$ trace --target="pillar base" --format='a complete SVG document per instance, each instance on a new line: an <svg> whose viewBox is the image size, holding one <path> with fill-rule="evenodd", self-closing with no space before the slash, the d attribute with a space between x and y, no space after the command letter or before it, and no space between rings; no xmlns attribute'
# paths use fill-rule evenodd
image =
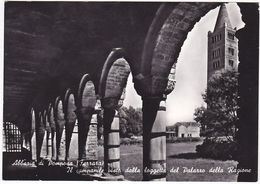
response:
<svg viewBox="0 0 260 184"><path fill-rule="evenodd" d="M103 173L101 177L100 178L101 180L106 181L123 181L124 180L124 176L122 174L118 175L114 175L107 173Z"/></svg>

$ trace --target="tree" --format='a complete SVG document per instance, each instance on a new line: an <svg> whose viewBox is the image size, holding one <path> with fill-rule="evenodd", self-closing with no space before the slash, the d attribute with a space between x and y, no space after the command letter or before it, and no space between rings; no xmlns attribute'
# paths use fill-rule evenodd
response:
<svg viewBox="0 0 260 184"><path fill-rule="evenodd" d="M207 107L200 107L195 110L195 120L201 124L202 128L202 133L206 138L201 145L197 145L196 148L198 155L204 158L211 158L224 160L231 159L237 159L237 145L235 136L236 134L236 126L238 119L237 115L238 105L238 72L231 70L221 72L211 77L208 84L205 94L202 95Z"/></svg>
<svg viewBox="0 0 260 184"><path fill-rule="evenodd" d="M131 135L142 135L142 109L140 108L135 108L131 106L127 107L124 106L120 108L118 112L120 119L120 137L131 137ZM98 138L100 139L103 134L103 118L104 110L101 110L98 114L97 121L98 119Z"/></svg>
<svg viewBox="0 0 260 184"><path fill-rule="evenodd" d="M200 107L196 109L194 114L195 120L201 124L202 128L202 132L204 132L205 136L208 137L226 136L228 139L235 136L236 130L235 126L238 120L237 114L238 106L238 72L231 70L225 71L212 76L208 82L208 85L205 94L202 95L204 100L207 105L207 108L203 107Z"/></svg>
<svg viewBox="0 0 260 184"><path fill-rule="evenodd" d="M136 108L136 109L131 106L127 107L122 107L119 112L120 120L120 135L123 137L128 137L131 135L141 135L142 133L142 112L141 108Z"/></svg>

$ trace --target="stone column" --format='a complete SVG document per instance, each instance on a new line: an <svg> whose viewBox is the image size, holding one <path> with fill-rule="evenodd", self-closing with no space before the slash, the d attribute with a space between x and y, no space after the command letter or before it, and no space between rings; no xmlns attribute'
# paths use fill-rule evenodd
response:
<svg viewBox="0 0 260 184"><path fill-rule="evenodd" d="M75 135L74 131L76 120L77 119L75 111L76 111L76 107L75 102L74 95L72 94L70 89L69 88L66 92L65 99L65 116L66 122L65 126L66 132L66 156L65 160L67 161L71 160L71 155L75 161L78 157L78 154L74 154L78 152L78 145L77 147L78 142L76 142L73 140L72 142L72 139L76 139L76 141L77 141L77 135ZM69 148L72 147L72 149ZM71 153L72 155L69 154Z"/></svg>
<svg viewBox="0 0 260 184"><path fill-rule="evenodd" d="M143 163L143 181L166 181L167 170L166 169L166 95L173 91L175 84L175 69L176 65L173 66L168 77L168 81L167 86L164 92L161 96L157 95L150 95L149 97L149 92L142 96L143 104ZM139 89L140 86L137 86L137 89ZM146 89L141 88L141 89L145 91Z"/></svg>
<svg viewBox="0 0 260 184"><path fill-rule="evenodd" d="M56 156L56 160L59 161L65 161L65 132L64 128L65 126L65 122L63 110L63 105L61 100L59 99L61 98L57 98L56 100L55 109L56 113L55 117L56 129L56 151L57 149Z"/></svg>
<svg viewBox="0 0 260 184"><path fill-rule="evenodd" d="M46 159L47 153L47 132L45 128L44 131L44 137L43 138L41 150L40 157L44 159L45 157Z"/></svg>
<svg viewBox="0 0 260 184"><path fill-rule="evenodd" d="M52 145L52 155L51 159L54 160L56 160L57 156L56 143L56 131L54 130L53 129L51 133Z"/></svg>
<svg viewBox="0 0 260 184"><path fill-rule="evenodd" d="M119 121L118 114L115 109L104 108L104 172L107 173L115 175L121 174L120 167L120 146L119 127Z"/></svg>
<svg viewBox="0 0 260 184"><path fill-rule="evenodd" d="M79 125L78 123L79 131L78 137L79 141L79 157L78 168L77 172L80 174L93 174L95 173L89 172L89 161L87 155L88 150L87 149L87 140L90 128L91 120L95 109L96 101L95 87L88 74L85 74L82 78L80 82L78 93L77 110L77 114Z"/></svg>
<svg viewBox="0 0 260 184"><path fill-rule="evenodd" d="M156 175L154 175L150 172L151 170L152 169L156 169L155 165L156 167L157 165L158 169L162 167L164 163L161 164L161 159L159 160L154 159L157 158L165 158L162 154L164 150L164 146L161 145L163 145L161 136L163 136L158 132L162 128L158 122L160 121L155 122L157 113L161 99L159 98L143 98L143 109L142 107L143 113L143 179L144 181L148 181L153 179L160 178ZM164 173L165 172L161 172L159 176L163 175ZM157 145L162 146L156 148ZM154 152L151 151L153 150Z"/></svg>
<svg viewBox="0 0 260 184"><path fill-rule="evenodd" d="M51 146L51 160L55 160L56 158L56 127L54 117L54 111L52 106L50 103L49 108L48 114L49 118L50 126L50 130Z"/></svg>
<svg viewBox="0 0 260 184"><path fill-rule="evenodd" d="M99 85L99 95L101 99L101 104L104 111L103 124L104 122L104 177L109 180L110 176L108 175L114 175L110 178L114 180L118 180L123 179L120 167L120 147L119 124L118 109L122 106L124 94L124 91L130 71L130 67L128 63L125 59L126 53L122 48L114 48L107 58L103 67Z"/></svg>
<svg viewBox="0 0 260 184"><path fill-rule="evenodd" d="M36 122L35 117L35 112L32 108L31 113L31 149L30 147L31 153L31 159L34 161L38 160L37 159L36 144L36 125L35 120Z"/></svg>
<svg viewBox="0 0 260 184"><path fill-rule="evenodd" d="M45 110L42 115L43 121L44 136L41 150L41 158L45 159L46 158L48 153L47 154L48 150L48 140L47 133L48 135L47 126L48 122L47 117L47 113Z"/></svg>
<svg viewBox="0 0 260 184"><path fill-rule="evenodd" d="M43 148L44 141L45 129L43 122L43 116L41 112L39 112L37 119L38 119L37 124L38 124L37 127L38 127L36 132L37 148L37 162L39 162L42 158L44 149ZM46 149L45 150L46 152Z"/></svg>
<svg viewBox="0 0 260 184"><path fill-rule="evenodd" d="M80 113L80 115L78 115L79 125L79 160L86 160L86 146L87 136L89 131L89 127L92 116L92 114L94 110L92 108L88 108L82 107L83 108L79 109Z"/></svg>
<svg viewBox="0 0 260 184"><path fill-rule="evenodd" d="M22 151L29 152L30 150L30 143L28 139L29 138L30 140L29 136L30 138L30 132L25 132L27 133L23 133L21 134L22 140Z"/></svg>
<svg viewBox="0 0 260 184"><path fill-rule="evenodd" d="M158 181L166 181L166 131L166 99L164 98L160 103L156 118L153 126L151 132L151 143L150 141L151 147L151 153L150 157L151 161L151 168L155 169L159 171L159 174L153 175L155 176L151 178L151 180Z"/></svg>
<svg viewBox="0 0 260 184"><path fill-rule="evenodd" d="M98 140L97 133L97 123L98 125L97 119L97 115L100 111L100 103L98 99L95 107L95 111L93 112L91 120L87 137L86 148L86 159L89 161L97 161L98 156L97 153L97 144Z"/></svg>
<svg viewBox="0 0 260 184"><path fill-rule="evenodd" d="M104 109L104 115L103 119L104 123L104 173L110 174L116 176L122 176L122 173L120 167L120 127L119 116L118 112L121 107L123 104L124 97L125 95L125 91L123 90L121 97L119 101L116 99L110 98L106 98L102 99L102 106Z"/></svg>
<svg viewBox="0 0 260 184"><path fill-rule="evenodd" d="M94 175L100 175L102 174L100 169L98 168L101 167L97 164L98 158L98 154L97 149L98 145L97 132L97 113L101 110L99 106L98 109L96 104L95 108L88 113L88 118L91 118L91 120L87 119L87 121L79 127L79 131L82 131L80 135L81 142L80 145L80 152L78 170L77 172L81 174ZM84 131L81 130L84 125Z"/></svg>
<svg viewBox="0 0 260 184"><path fill-rule="evenodd" d="M49 132L47 132L47 159L51 160L52 154L52 144L51 133Z"/></svg>
<svg viewBox="0 0 260 184"><path fill-rule="evenodd" d="M238 3L242 17L243 22L245 22L245 27L241 29L236 32L236 36L239 40L238 44L239 50L239 61L240 61L238 69L239 73L239 79L238 77L239 87L238 94L240 97L238 101L239 108L238 113L238 119L237 125L238 131L236 137L238 144L237 158L239 163L237 167L239 169L246 169L252 172L240 172L238 176L238 181L243 182L256 182L259 176L258 167L259 151L258 142L259 130L258 132L259 120L258 122L259 114L259 90L258 86L259 82L259 3Z"/></svg>
<svg viewBox="0 0 260 184"><path fill-rule="evenodd" d="M51 129L49 119L47 114L46 117L46 129L47 133L46 131L47 139L47 154L46 158L49 160L51 160L52 154L52 144L51 133Z"/></svg>
<svg viewBox="0 0 260 184"><path fill-rule="evenodd" d="M78 159L79 158L79 154L78 139L78 120L76 119L75 123L71 137L71 140L70 145L74 145L69 147L68 161L73 161Z"/></svg>

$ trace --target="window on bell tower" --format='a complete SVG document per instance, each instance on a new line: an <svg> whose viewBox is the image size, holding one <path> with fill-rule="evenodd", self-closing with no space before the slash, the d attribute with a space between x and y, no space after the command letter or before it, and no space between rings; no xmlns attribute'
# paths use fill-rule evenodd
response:
<svg viewBox="0 0 260 184"><path fill-rule="evenodd" d="M232 40L234 40L234 34L229 32L228 33L228 38Z"/></svg>
<svg viewBox="0 0 260 184"><path fill-rule="evenodd" d="M229 64L232 68L234 65L234 61L233 60L229 60Z"/></svg>
<svg viewBox="0 0 260 184"><path fill-rule="evenodd" d="M234 53L234 49L232 48L228 48L229 55L230 53L233 57Z"/></svg>

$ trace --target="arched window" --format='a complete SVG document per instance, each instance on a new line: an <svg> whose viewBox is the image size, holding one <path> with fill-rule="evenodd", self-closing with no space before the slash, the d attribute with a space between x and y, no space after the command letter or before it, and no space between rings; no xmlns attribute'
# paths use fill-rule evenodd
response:
<svg viewBox="0 0 260 184"><path fill-rule="evenodd" d="M232 40L234 40L234 34L229 32L228 33L228 38Z"/></svg>
<svg viewBox="0 0 260 184"><path fill-rule="evenodd" d="M233 60L229 60L229 64L232 68L234 65L234 61Z"/></svg>

